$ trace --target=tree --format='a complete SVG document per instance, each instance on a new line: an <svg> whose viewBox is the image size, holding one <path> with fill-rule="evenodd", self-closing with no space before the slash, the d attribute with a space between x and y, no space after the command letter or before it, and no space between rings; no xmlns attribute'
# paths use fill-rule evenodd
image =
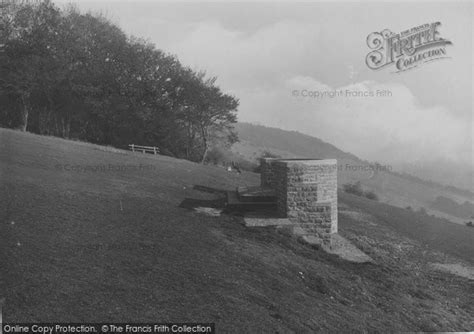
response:
<svg viewBox="0 0 474 334"><path fill-rule="evenodd" d="M22 130L68 138L72 137L101 144L120 146L136 143L157 146L175 156L203 162L210 148L217 145L230 145L238 139L232 125L236 122L238 100L234 97L223 93L216 84L216 78L206 78L205 72L196 72L182 65L176 57L165 53L149 43L137 38L127 37L121 29L100 15L82 14L72 6L62 11L48 0L36 5L21 5L0 18L0 44L4 45L4 52L0 52L0 101L9 108L0 110L0 124L12 127L20 126Z"/></svg>
<svg viewBox="0 0 474 334"><path fill-rule="evenodd" d="M218 139L226 138L229 143L236 139L236 134L232 132L232 124L236 122L236 112L239 102L233 96L227 95L222 93L219 88L215 86L216 76L204 81L204 89L202 90L200 103L197 107L196 119L195 120L199 129L202 142L203 150L201 162L204 162L208 151L212 143L216 141L221 141Z"/></svg>
<svg viewBox="0 0 474 334"><path fill-rule="evenodd" d="M207 154L210 148L217 145L230 145L238 140L237 134L233 130L233 125L236 121L236 112L239 102L235 97L222 93L220 89L215 85L217 78L213 77L206 79L204 72L195 73L189 69L184 69L177 78L177 85L179 89L176 93L178 102L178 118L186 137L186 158L204 163Z"/></svg>

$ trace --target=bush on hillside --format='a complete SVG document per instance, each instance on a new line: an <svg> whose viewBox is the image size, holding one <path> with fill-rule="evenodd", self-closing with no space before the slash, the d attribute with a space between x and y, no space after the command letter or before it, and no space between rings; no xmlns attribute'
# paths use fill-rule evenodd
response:
<svg viewBox="0 0 474 334"><path fill-rule="evenodd" d="M268 150L266 150L262 152L261 158L275 158L277 159L282 157Z"/></svg>
<svg viewBox="0 0 474 334"><path fill-rule="evenodd" d="M359 196L363 196L364 195L364 191L363 190L360 182L359 181L353 184L348 183L343 185L343 189L345 192Z"/></svg>
<svg viewBox="0 0 474 334"><path fill-rule="evenodd" d="M366 191L365 193L364 191L364 196L369 199L372 200L378 201L378 196L372 191Z"/></svg>
<svg viewBox="0 0 474 334"><path fill-rule="evenodd" d="M369 191L364 191L359 180L356 183L352 184L348 183L343 185L343 190L348 193L353 194L357 196L364 197L369 198L367 199L378 201L378 197L375 193L375 192L368 190Z"/></svg>

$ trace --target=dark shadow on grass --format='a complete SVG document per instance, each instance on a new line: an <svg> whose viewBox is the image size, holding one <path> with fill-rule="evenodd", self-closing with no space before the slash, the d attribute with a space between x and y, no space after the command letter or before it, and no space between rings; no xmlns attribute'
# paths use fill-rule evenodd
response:
<svg viewBox="0 0 474 334"><path fill-rule="evenodd" d="M246 208L227 207L226 204L227 201L225 197L210 200L204 199L185 198L178 207L193 210L198 207L206 207L210 208L223 209L222 214L241 217L268 218L277 218L279 217L276 210L272 210L267 208L257 209L253 208L250 210Z"/></svg>
<svg viewBox="0 0 474 334"><path fill-rule="evenodd" d="M262 208L253 208L239 207L233 206L235 207L226 207L222 213L224 214L242 217L257 218L280 218L276 208L274 209L266 207Z"/></svg>
<svg viewBox="0 0 474 334"><path fill-rule="evenodd" d="M227 190L213 188L205 186L199 185L195 185L194 184L193 189L196 190L208 193L225 195L227 191Z"/></svg>
<svg viewBox="0 0 474 334"><path fill-rule="evenodd" d="M206 207L210 208L223 209L225 206L226 200L225 198L221 198L210 200L196 199L190 198L186 198L180 203L179 207L181 208L185 208L191 210L192 210L198 207Z"/></svg>

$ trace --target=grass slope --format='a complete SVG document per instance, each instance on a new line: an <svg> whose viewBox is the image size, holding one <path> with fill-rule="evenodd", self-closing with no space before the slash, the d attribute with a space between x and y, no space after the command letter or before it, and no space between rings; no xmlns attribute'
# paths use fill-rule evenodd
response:
<svg viewBox="0 0 474 334"><path fill-rule="evenodd" d="M341 233L351 239L376 259L377 264L357 265L348 263L299 243L290 236L271 228L245 229L239 216L210 217L179 206L185 198L216 202L220 196L192 190L195 184L220 189L232 189L236 186L258 184L258 175L250 173L234 174L217 167L209 167L161 156L152 156L114 150L88 144L0 129L0 298L5 296L4 321L216 321L218 333L312 333L316 331L335 332L354 330L392 331L413 330L473 330L472 281L432 270L427 265L437 253L383 221L375 225L366 225L363 221L340 215ZM347 210L358 210L363 204L370 210L380 209L348 199ZM113 169L104 171L92 170L103 165ZM399 250L394 245L408 244L410 248ZM117 171L118 166L129 166L125 170Z"/></svg>

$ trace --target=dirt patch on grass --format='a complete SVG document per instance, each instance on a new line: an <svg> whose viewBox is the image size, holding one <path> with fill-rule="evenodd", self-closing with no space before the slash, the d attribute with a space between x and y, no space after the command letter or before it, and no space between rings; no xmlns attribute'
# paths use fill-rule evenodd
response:
<svg viewBox="0 0 474 334"><path fill-rule="evenodd" d="M209 216L214 217L219 217L221 214L222 212L223 211L218 209L206 207L196 207L194 210L199 213Z"/></svg>
<svg viewBox="0 0 474 334"><path fill-rule="evenodd" d="M431 265L434 269L446 272L462 277L467 278L471 280L474 280L474 268L471 267L460 263L431 263Z"/></svg>

